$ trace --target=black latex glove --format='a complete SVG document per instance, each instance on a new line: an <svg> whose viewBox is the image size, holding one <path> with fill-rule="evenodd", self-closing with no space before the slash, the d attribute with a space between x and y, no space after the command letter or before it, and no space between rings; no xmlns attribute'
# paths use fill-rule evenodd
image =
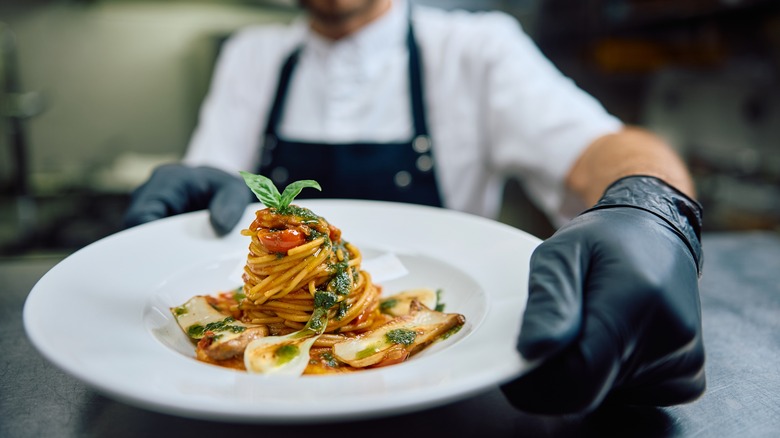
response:
<svg viewBox="0 0 780 438"><path fill-rule="evenodd" d="M503 392L515 407L528 412L558 414L587 412L606 402L661 406L691 401L703 393L705 384L698 278L702 264L700 239L701 206L656 178L633 175L611 185L596 206L575 218L538 247L531 258L528 301L517 345L518 351L528 360L542 363L519 378L502 386Z"/></svg>
<svg viewBox="0 0 780 438"><path fill-rule="evenodd" d="M179 164L167 164L156 168L149 179L133 193L130 205L125 215L125 226L130 227L173 215L209 208L210 224L218 235L225 235L233 229L241 218L247 205L257 200L239 175L233 176L219 169L208 167L190 167Z"/></svg>

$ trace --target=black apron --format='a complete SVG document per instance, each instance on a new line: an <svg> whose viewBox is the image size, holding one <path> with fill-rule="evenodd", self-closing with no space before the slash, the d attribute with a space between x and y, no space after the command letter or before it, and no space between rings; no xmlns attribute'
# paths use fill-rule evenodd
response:
<svg viewBox="0 0 780 438"><path fill-rule="evenodd" d="M419 52L410 22L407 40L409 55L409 78L414 134L410 141L399 143L355 143L345 144L298 142L280 138L277 131L281 118L291 76L299 58L301 48L296 49L287 59L282 68L276 94L267 122L264 145L260 165L260 173L272 179L280 190L295 180L312 179L320 183L322 191L304 190L299 198L342 198L393 201L435 206L442 206L435 175L431 140L428 132L424 108L421 65Z"/></svg>

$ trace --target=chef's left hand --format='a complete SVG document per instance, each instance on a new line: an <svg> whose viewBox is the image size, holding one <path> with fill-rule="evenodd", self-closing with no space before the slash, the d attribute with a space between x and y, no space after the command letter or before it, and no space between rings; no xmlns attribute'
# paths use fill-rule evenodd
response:
<svg viewBox="0 0 780 438"><path fill-rule="evenodd" d="M195 167L177 163L158 166L147 181L133 192L130 204L125 214L125 226L131 227L169 216L208 208L210 225L219 236L225 235L235 228L242 216L246 207L257 199L238 175L231 175L220 169L205 166Z"/></svg>
<svg viewBox="0 0 780 438"><path fill-rule="evenodd" d="M701 258L699 232L701 211L698 204L660 181L649 177L629 177L614 183L594 208L576 218L539 246L532 256L528 301L517 346L519 352L528 360L542 363L519 378L501 387L513 406L525 411L548 414L585 413L606 402L659 406L687 402L703 394L705 383L698 281Z"/></svg>

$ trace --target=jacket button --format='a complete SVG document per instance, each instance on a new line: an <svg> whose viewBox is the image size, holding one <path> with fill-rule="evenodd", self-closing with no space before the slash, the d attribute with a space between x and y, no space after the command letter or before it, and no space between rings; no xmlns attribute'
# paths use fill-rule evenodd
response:
<svg viewBox="0 0 780 438"><path fill-rule="evenodd" d="M412 184L412 177L410 173L406 171L400 171L395 174L394 178L394 182L397 187L401 188L405 188Z"/></svg>
<svg viewBox="0 0 780 438"><path fill-rule="evenodd" d="M433 167L433 158L429 155L420 155L416 161L416 168L422 172L426 172L430 171Z"/></svg>
<svg viewBox="0 0 780 438"><path fill-rule="evenodd" d="M431 148L431 141L429 137L424 135L419 135L413 140L412 145L413 150L418 153L423 153L428 152Z"/></svg>

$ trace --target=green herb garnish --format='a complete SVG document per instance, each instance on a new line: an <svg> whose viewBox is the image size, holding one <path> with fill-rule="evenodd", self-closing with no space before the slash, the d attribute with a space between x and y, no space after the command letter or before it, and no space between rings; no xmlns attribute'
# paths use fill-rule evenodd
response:
<svg viewBox="0 0 780 438"><path fill-rule="evenodd" d="M226 317L225 319L209 323L204 326L199 324L194 324L187 329L187 332L190 337L198 339L203 337L206 332L222 332L229 331L233 333L241 333L246 330L245 326L232 325L229 323L235 322L235 319L231 317Z"/></svg>
<svg viewBox="0 0 780 438"><path fill-rule="evenodd" d="M338 298L334 292L326 291L317 291L314 295L314 304L316 308L330 309L337 302Z"/></svg>
<svg viewBox="0 0 780 438"><path fill-rule="evenodd" d="M246 296L243 292L243 286L238 286L233 292L233 298L234 300L239 302L243 300Z"/></svg>
<svg viewBox="0 0 780 438"><path fill-rule="evenodd" d="M364 349L359 351L355 354L355 358L358 359L364 359L375 354L379 351L379 346L377 345L372 344Z"/></svg>
<svg viewBox="0 0 780 438"><path fill-rule="evenodd" d="M438 312L443 312L445 307L445 305L442 301L441 297L442 293L442 289L437 289L436 292L436 303L435 308L434 310Z"/></svg>
<svg viewBox="0 0 780 438"><path fill-rule="evenodd" d="M339 366L338 362L335 358L332 353L328 352L326 352L321 354L320 358L324 361L326 365L332 368L335 368Z"/></svg>
<svg viewBox="0 0 780 438"><path fill-rule="evenodd" d="M350 307L350 306L346 301L342 301L338 303L340 304L339 305L335 315L335 319L340 321L341 320L345 317Z"/></svg>
<svg viewBox="0 0 780 438"><path fill-rule="evenodd" d="M277 358L276 365L279 366L283 365L289 362L299 355L300 351L296 345L290 344L286 344L279 347L275 352Z"/></svg>
<svg viewBox="0 0 780 438"><path fill-rule="evenodd" d="M322 334L326 329L328 322L328 317L327 310L322 308L315 308L309 320L303 329L292 334L293 335L299 334L295 337L304 337Z"/></svg>
<svg viewBox="0 0 780 438"><path fill-rule="evenodd" d="M392 308L394 307L398 304L398 300L394 298L391 298L381 302L379 306L381 312L384 313L389 313Z"/></svg>
<svg viewBox="0 0 780 438"><path fill-rule="evenodd" d="M281 194L276 187L272 180L262 175L257 175L243 171L239 171L247 185L257 197L266 207L273 208L284 214L295 197L301 192L303 188L310 187L322 191L319 183L313 180L304 180L296 181L288 185Z"/></svg>
<svg viewBox="0 0 780 438"><path fill-rule="evenodd" d="M395 329L388 331L385 335L388 341L395 344L410 345L413 343L417 335L417 334L414 330L404 329Z"/></svg>

